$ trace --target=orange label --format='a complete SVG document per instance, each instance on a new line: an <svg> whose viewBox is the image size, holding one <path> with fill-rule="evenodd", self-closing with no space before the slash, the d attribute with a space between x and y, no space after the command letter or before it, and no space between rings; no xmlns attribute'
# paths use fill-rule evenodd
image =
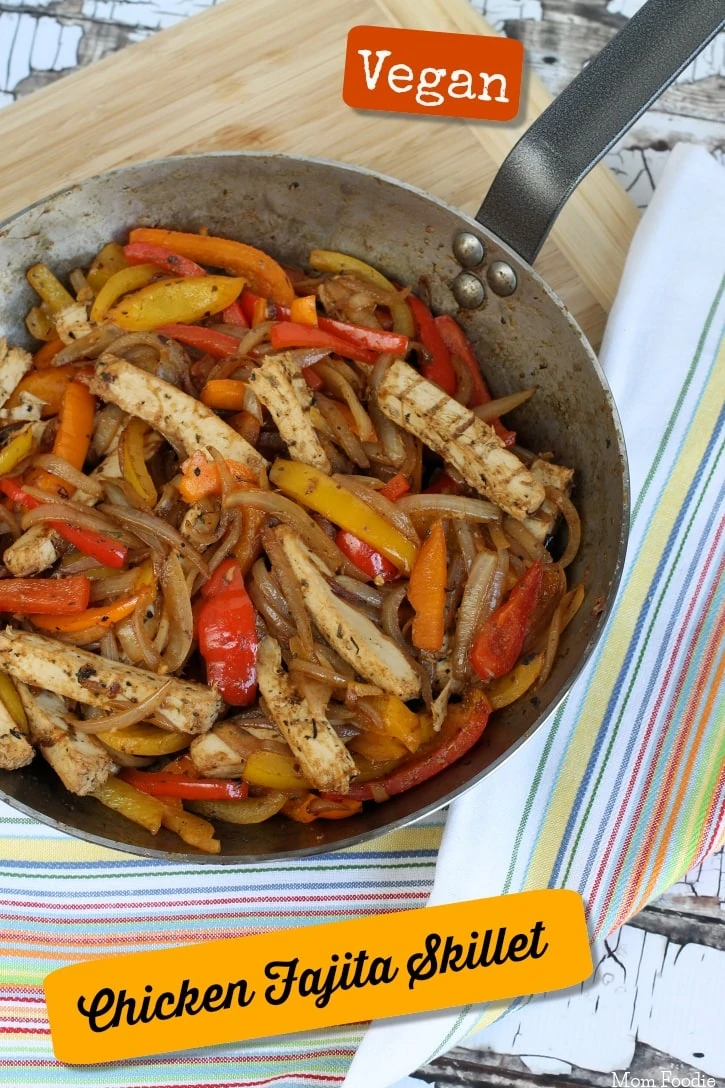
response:
<svg viewBox="0 0 725 1088"><path fill-rule="evenodd" d="M506 122L515 118L519 110L524 52L521 42L503 37L469 35L373 26L356 26L348 33L343 92L343 100L350 108Z"/></svg>
<svg viewBox="0 0 725 1088"><path fill-rule="evenodd" d="M573 890L552 890L517 894L161 950L102 958L53 971L44 981L54 1051L59 1060L75 1064L92 1064L450 1007L559 989L580 983L593 972L582 899Z"/></svg>

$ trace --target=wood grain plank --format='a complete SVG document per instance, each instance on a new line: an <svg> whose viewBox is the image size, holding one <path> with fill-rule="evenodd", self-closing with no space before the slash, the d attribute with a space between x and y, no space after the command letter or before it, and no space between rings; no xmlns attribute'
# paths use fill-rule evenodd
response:
<svg viewBox="0 0 725 1088"><path fill-rule="evenodd" d="M513 125L472 124L350 111L340 96L346 31L355 24L385 22L478 33L491 30L464 0L358 0L342 8L335 0L316 0L314 7L278 0L268 3L230 0L34 93L0 113L4 184L0 193L1 218L60 187L124 163L189 151L239 148L280 150L366 165L419 186L470 212L475 210L496 169L526 123L548 103L548 95L536 78L529 79L528 101L520 122ZM537 266L558 291L594 343L599 343L606 310L610 307L638 213L609 172L600 167L570 202Z"/></svg>

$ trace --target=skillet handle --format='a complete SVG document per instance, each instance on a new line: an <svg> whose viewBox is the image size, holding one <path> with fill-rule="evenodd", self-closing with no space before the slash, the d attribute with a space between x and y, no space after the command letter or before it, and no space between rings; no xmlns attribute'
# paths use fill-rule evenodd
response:
<svg viewBox="0 0 725 1088"><path fill-rule="evenodd" d="M525 261L532 264L562 207L580 181L725 24L725 0L649 0L531 126L505 159L475 217L486 229L508 244Z"/></svg>

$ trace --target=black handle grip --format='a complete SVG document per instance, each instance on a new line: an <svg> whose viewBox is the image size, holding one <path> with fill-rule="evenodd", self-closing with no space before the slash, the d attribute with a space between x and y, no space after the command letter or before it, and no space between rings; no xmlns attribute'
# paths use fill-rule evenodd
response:
<svg viewBox="0 0 725 1088"><path fill-rule="evenodd" d="M534 261L561 208L579 182L725 24L725 0L649 0L528 129L503 162L475 218L515 250L528 264Z"/></svg>

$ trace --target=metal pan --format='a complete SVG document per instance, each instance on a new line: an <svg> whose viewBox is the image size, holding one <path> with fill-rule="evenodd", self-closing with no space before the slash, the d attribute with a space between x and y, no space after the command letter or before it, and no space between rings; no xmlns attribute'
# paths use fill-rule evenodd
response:
<svg viewBox="0 0 725 1088"><path fill-rule="evenodd" d="M582 545L571 575L586 585L585 603L564 636L556 667L537 695L496 714L481 742L468 756L419 787L346 821L302 825L279 818L250 828L221 825L222 857L187 853L176 836L164 831L155 837L91 800L68 795L41 758L22 771L0 774L0 796L21 811L83 839L144 855L188 861L241 863L312 854L358 843L434 811L486 776L536 731L557 706L595 648L615 596L625 552L629 517L626 454L617 414L607 383L580 328L531 266L562 204L582 177L723 25L725 0L651 0L534 124L503 165L475 219L411 187L358 168L296 157L259 153L201 154L133 165L78 184L30 207L0 226L0 329L15 343L27 340L22 318L32 301L23 272L34 262L45 259L60 274L88 261L106 240L123 238L132 224L160 224L241 238L291 263L303 264L311 247L339 249L367 260L401 283L427 282L435 311L454 314L474 342L496 395L536 384L537 397L516 411L512 422L530 449L554 451L557 461L576 467L576 498L583 520Z"/></svg>

